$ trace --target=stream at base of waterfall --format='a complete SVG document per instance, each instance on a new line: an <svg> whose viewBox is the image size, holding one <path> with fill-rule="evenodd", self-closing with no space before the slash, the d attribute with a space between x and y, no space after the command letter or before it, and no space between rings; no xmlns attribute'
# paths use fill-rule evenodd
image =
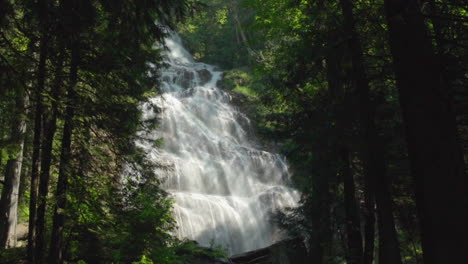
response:
<svg viewBox="0 0 468 264"><path fill-rule="evenodd" d="M153 141L162 139L162 147L156 148L147 143L138 142L147 152L149 158L160 165L157 173L164 178L163 188L169 192L175 201L173 214L178 226L177 237L195 240L203 246L219 245L231 255L268 246L284 237L271 219L276 210L297 206L300 194L295 190L286 186L290 176L285 158L278 154L265 151L253 138L249 119L230 103L231 96L217 86L222 77L222 72L214 66L196 62L182 44L179 36L173 33L166 40L165 62L168 66L161 71L161 94L149 100L143 107L144 120L158 118L158 127L144 136Z"/></svg>

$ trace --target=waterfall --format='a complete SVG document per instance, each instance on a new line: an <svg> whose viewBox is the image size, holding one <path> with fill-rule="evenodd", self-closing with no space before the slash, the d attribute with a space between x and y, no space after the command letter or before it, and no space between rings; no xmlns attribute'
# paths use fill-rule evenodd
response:
<svg viewBox="0 0 468 264"><path fill-rule="evenodd" d="M182 44L179 36L173 32L166 40L167 49L165 56L166 67L161 71L161 94L153 98L143 106L144 119L158 119L158 127L145 136L153 141L162 139L162 147L156 148L147 143L138 142L146 150L149 158L161 165L158 174L165 176L163 186L172 196L175 201L173 213L178 225L177 233L178 237L196 240L203 246L219 245L226 249L229 254L235 254L268 246L280 239L282 235L271 220L272 213L283 208L296 206L299 198L298 192L285 185L290 176L285 158L278 154L262 150L261 146L252 139L250 120L230 103L231 96L217 86L222 77L222 72L214 66L196 62Z"/></svg>

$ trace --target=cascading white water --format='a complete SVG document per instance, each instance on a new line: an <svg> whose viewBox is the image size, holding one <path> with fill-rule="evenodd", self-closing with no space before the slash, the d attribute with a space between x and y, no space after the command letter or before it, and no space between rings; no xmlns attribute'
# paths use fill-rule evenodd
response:
<svg viewBox="0 0 468 264"><path fill-rule="evenodd" d="M284 185L289 178L288 167L284 158L277 154L261 150L257 143L249 137L250 120L230 104L231 96L216 86L223 74L213 66L196 62L182 45L178 35L173 34L166 41L167 50L166 59L167 67L161 72L162 94L153 98L144 107L144 119L159 118L159 127L146 136L154 140L163 139L163 147L154 149L150 144L139 142L147 151L150 159L164 166L158 173L165 177L164 186L173 196L176 202L173 213L178 225L178 237L192 239L206 246L219 245L228 250L228 254L235 254L268 246L280 239L281 235L270 219L273 211L296 206L299 197L298 192ZM162 111L155 111L151 105L155 105Z"/></svg>

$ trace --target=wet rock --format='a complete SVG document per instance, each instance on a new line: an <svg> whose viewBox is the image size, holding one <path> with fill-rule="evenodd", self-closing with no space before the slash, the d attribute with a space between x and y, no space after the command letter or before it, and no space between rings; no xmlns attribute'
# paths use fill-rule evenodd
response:
<svg viewBox="0 0 468 264"><path fill-rule="evenodd" d="M167 83L171 82L171 77L169 76L163 76L162 79L163 82L167 82Z"/></svg>
<svg viewBox="0 0 468 264"><path fill-rule="evenodd" d="M282 241L275 244L269 247L252 251L230 257L231 264L305 264L307 260L307 252L302 239L296 238L298 239L291 239Z"/></svg>
<svg viewBox="0 0 468 264"><path fill-rule="evenodd" d="M225 89L224 86L223 81L222 80L218 80L216 84L216 88L217 87L220 89Z"/></svg>
<svg viewBox="0 0 468 264"><path fill-rule="evenodd" d="M177 70L177 75L172 77L172 80L169 80L170 77L163 78L163 81L170 82L177 84L184 88L188 88L192 86L191 84L194 82L195 76L194 72L193 71L183 70Z"/></svg>
<svg viewBox="0 0 468 264"><path fill-rule="evenodd" d="M201 254L193 256L188 263L193 264L306 264L307 251L302 239L298 238L294 239L289 239L281 241L268 247L247 252L233 256L228 259L222 258L217 259ZM205 250L206 253L213 249L211 249L201 246L197 246L201 249ZM185 254L189 254L189 252L185 252Z"/></svg>
<svg viewBox="0 0 468 264"><path fill-rule="evenodd" d="M231 98L231 103L236 106L240 106L245 105L249 102L249 100L247 96L241 93L235 92L230 92Z"/></svg>
<svg viewBox="0 0 468 264"><path fill-rule="evenodd" d="M182 87L187 88L191 86L192 82L193 82L195 77L194 72L190 71L184 71L182 75L181 84Z"/></svg>
<svg viewBox="0 0 468 264"><path fill-rule="evenodd" d="M229 259L213 257L220 253L213 249L199 245L197 241L192 241L187 242L193 245L193 247L183 248L179 249L176 253L177 255L182 256L188 257L189 261L185 263L196 264L233 264Z"/></svg>
<svg viewBox="0 0 468 264"><path fill-rule="evenodd" d="M200 81L200 85L203 85L207 83L211 80L212 76L211 72L209 70L205 69L199 69L201 70L197 70L198 76L199 74Z"/></svg>
<svg viewBox="0 0 468 264"><path fill-rule="evenodd" d="M212 259L208 257L204 257L200 256L202 257L196 257L190 261L190 264L232 264L229 259Z"/></svg>

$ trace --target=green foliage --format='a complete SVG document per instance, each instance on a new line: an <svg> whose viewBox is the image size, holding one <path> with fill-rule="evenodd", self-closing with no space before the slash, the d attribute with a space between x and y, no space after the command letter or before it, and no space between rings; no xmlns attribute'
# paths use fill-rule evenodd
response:
<svg viewBox="0 0 468 264"><path fill-rule="evenodd" d="M171 213L172 201L167 198L165 192L160 189L158 177L153 173L154 165L145 160L144 153L137 149L132 144L124 148L117 145L115 149L108 142L96 137L88 138L85 133L83 138L78 138L80 149L80 162L75 169L75 176L72 180L67 213L74 221L69 223L67 230L70 240L68 252L70 259L80 259L90 263L128 263L138 260L144 255L155 263L169 263L176 258L171 247L175 241L172 236L175 226ZM120 151L126 151L125 155L114 155ZM126 174L122 177L122 171L125 167ZM123 168L119 164L127 164ZM87 167L92 170L82 170Z"/></svg>
<svg viewBox="0 0 468 264"><path fill-rule="evenodd" d="M181 253L178 253L182 255L187 255L189 258L195 256L202 256L210 258L210 259L225 258L227 257L226 250L224 249L220 246L215 246L212 242L209 249L205 248L199 246L196 242L192 241L184 241L179 244L177 248L177 251Z"/></svg>
<svg viewBox="0 0 468 264"><path fill-rule="evenodd" d="M149 259L144 255L143 255L140 261L134 262L131 263L134 264L154 264L153 261L152 261Z"/></svg>
<svg viewBox="0 0 468 264"><path fill-rule="evenodd" d="M182 36L198 59L221 66L226 70L223 81L223 88L244 96L234 96L234 100L255 122L261 137L277 142L282 152L287 156L294 173L294 184L303 191L303 206L280 219L295 235L307 233L314 235L320 229L319 222L324 220L309 216L325 214L317 208L322 204L329 204L333 213L329 218L336 232L341 232L344 226L343 186L340 169L342 165L337 149L345 143L351 150L352 173L357 185L357 199L360 204L364 203L363 161L362 150L363 142L357 92L353 84L355 78L351 61L352 49L349 45L349 37L343 27L343 16L339 1L253 0L238 1L241 11L241 27L247 32L248 42L254 53L242 52L248 58L226 62L224 58L233 53L239 53L240 47L246 48L244 43L235 37L239 32L239 27L236 23L232 1L221 2L212 0L206 2L209 6L187 24L180 27ZM383 2L358 1L353 3L356 30L363 45L364 65L369 81L371 106L374 110L377 131L383 142L389 177L393 180L391 188L397 221L396 227L399 235L403 258L412 263L420 262L420 240L418 232L409 232L418 228L416 217L414 194L410 180L406 146L387 35L388 28L382 10ZM466 13L454 1L446 4L435 0L435 10L428 4L423 9L428 16L427 22L433 32L434 41L439 53L454 57L447 69L456 91L462 78L459 72L462 53L463 41L457 37L460 33L460 16ZM337 262L343 262L346 248L334 239L332 248L339 256L334 256ZM436 27L432 24L438 22L436 14L444 14L441 35L437 37ZM455 91L455 101L463 105L467 98ZM224 44L224 39L230 39L232 44ZM454 41L449 49L448 39ZM228 11L224 17L226 6ZM464 127L459 121L459 127Z"/></svg>
<svg viewBox="0 0 468 264"><path fill-rule="evenodd" d="M239 30L240 25L237 24L233 18L234 14L238 15L242 21L247 21L252 19L252 13L238 5L240 1L234 0L225 1L219 0L204 0L205 7L200 9L196 12L195 16L188 20L178 28L179 33L186 43L186 45L196 59L211 64L217 65L225 69L229 69L244 65L248 63L249 58L247 50L245 46L242 42Z"/></svg>
<svg viewBox="0 0 468 264"><path fill-rule="evenodd" d="M46 132L50 130L49 122L56 122L57 131L52 142L50 193L59 188L66 190L65 194L67 206L57 212L66 214L63 255L67 261L82 263L130 263L144 256L155 263L174 263L175 255L173 245L177 242L173 235L175 225L171 214L172 202L160 188L157 176L153 173L155 164L149 164L142 152L135 147L136 132L156 126L154 122L142 122L140 104L157 93L159 73L161 65L161 50L158 45L166 35L166 27L172 28L191 11L196 1L187 0L167 1L141 1L137 3L126 1L67 1L62 3L46 1L40 1L34 5L20 1L1 1L0 76L0 173L8 160L17 155L18 144L12 141L11 127L18 118L24 118L25 114L12 111L21 91L27 89L30 104L27 109L35 109L40 101L43 105L43 113L31 114L32 120L36 116L42 117ZM73 126L70 163L66 165L61 157L64 152L62 142L65 120L70 114L67 109L74 109L71 122ZM47 198L46 225L46 239L49 239L53 210L60 197L51 196ZM56 187L59 168L66 168L69 178L63 186ZM39 71L40 46L46 46L45 66L44 73ZM31 163L28 159L23 165L28 177ZM77 69L77 82L73 82L73 66ZM40 77L44 77L44 87L39 90ZM20 205L27 211L27 202ZM33 128L35 122L29 122L28 127ZM57 241L53 241L43 243L53 245ZM27 137L32 138L32 128ZM40 144L46 144L43 136ZM31 156L30 147L26 156ZM162 145L161 140L154 145ZM126 173L131 166L131 173Z"/></svg>
<svg viewBox="0 0 468 264"><path fill-rule="evenodd" d="M16 99L25 91L30 96L28 109L35 109L39 99L44 104L43 123L52 116L54 102L58 110L57 131L53 143L50 194L57 183L66 106L74 108L71 168L67 198L65 234L65 257L67 261L79 263L189 263L194 256L217 258L226 256L220 248L204 249L189 241L179 241L173 237L176 226L171 213L172 201L160 187L158 176L153 173L156 164L150 164L134 143L138 131L157 127L157 121L141 122L140 104L158 93L157 85L162 58L157 44L165 37L162 23L172 28L190 12L194 12L192 17L176 27L196 59L222 67L225 71L223 87L233 93L237 104L253 119L261 137L273 142L287 156L294 173L293 184L303 192L302 206L278 220L295 235L306 236L310 241L328 227L337 234L345 234L342 173L338 150L343 144L350 148L351 166L356 183L358 204L363 204L365 193L363 178L362 134L358 111L359 107L348 35L343 28L343 15L338 1L282 0L201 0L201 4L191 0L139 1L82 1L76 6L50 1L47 12L42 13L38 5L23 1L12 0L0 2L0 174L4 175L7 160L17 157L19 148L11 132L16 120L27 117L29 127L33 127L34 114L14 111ZM370 100L374 111L378 135L382 138L392 190L402 255L406 263L421 263L421 249L413 190L411 186L405 141L387 36L387 28L382 9L383 1L353 1L356 30L363 45L364 65L370 86ZM422 6L440 60L441 68L454 96L462 139L466 149L466 102L464 60L466 56L466 8L452 0L438 1ZM48 40L44 87L36 99L40 46L43 35ZM347 248L335 236L326 246L332 263L342 263ZM71 85L69 79L73 45L79 50L78 77L72 96L64 90ZM10 249L0 252L0 263L20 263L24 249ZM47 226L51 226L52 209L58 198L51 195L48 199ZM24 172L29 177L31 150L30 146L25 153ZM24 201L20 206L22 221L30 214ZM155 148L165 143L162 139L152 142ZM31 144L32 132L28 132L26 144ZM52 94L54 86L61 87L56 95ZM28 200L30 191L26 191L23 200Z"/></svg>
<svg viewBox="0 0 468 264"><path fill-rule="evenodd" d="M225 89L240 93L246 96L251 100L253 100L258 96L256 91L251 88L254 86L254 82L252 74L244 68L239 69L235 69L225 72L222 85Z"/></svg>
<svg viewBox="0 0 468 264"><path fill-rule="evenodd" d="M25 248L10 248L6 249L1 249L0 252L0 264L16 264L27 263L25 259Z"/></svg>

